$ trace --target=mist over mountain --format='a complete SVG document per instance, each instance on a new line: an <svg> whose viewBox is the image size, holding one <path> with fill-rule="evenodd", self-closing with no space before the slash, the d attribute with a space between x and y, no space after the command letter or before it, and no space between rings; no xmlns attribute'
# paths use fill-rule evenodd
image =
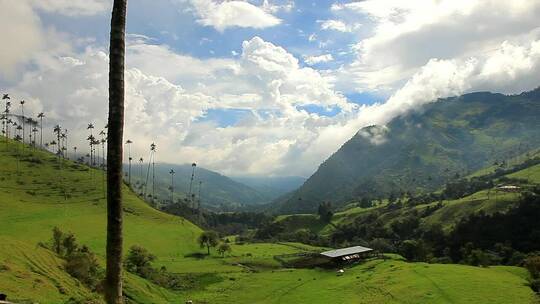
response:
<svg viewBox="0 0 540 304"><path fill-rule="evenodd" d="M281 177L277 176L273 177L255 176L236 176L231 178L236 181L246 185L256 190L267 197L268 199L273 200L285 194L298 189L306 180L306 178L298 176L287 176Z"/></svg>
<svg viewBox="0 0 540 304"><path fill-rule="evenodd" d="M480 92L442 99L394 119L384 126L370 126L362 129L322 164L314 174L295 193L277 200L275 208L283 213L315 211L320 202L329 201L338 207L350 200L365 197L373 198L389 196L395 191L416 193L435 190L449 180L498 161L540 146L540 89L518 95L506 95L487 92Z"/></svg>
<svg viewBox="0 0 540 304"><path fill-rule="evenodd" d="M193 182L191 183L192 167L191 164L178 164L155 163L155 175L156 195L159 200L170 201L170 190L171 182L174 180L175 201L187 198L191 187L191 193L195 195L198 200L199 196L199 187L202 206L210 208L235 208L245 205L253 205L265 203L271 200L268 196L252 188L219 173L197 166L195 170ZM141 185L146 182L146 193L151 193L152 189L152 168L145 164L141 165L137 164L132 164L132 178L135 189L142 191ZM171 169L175 172L173 180L170 174ZM127 172L127 165L124 165L124 171Z"/></svg>

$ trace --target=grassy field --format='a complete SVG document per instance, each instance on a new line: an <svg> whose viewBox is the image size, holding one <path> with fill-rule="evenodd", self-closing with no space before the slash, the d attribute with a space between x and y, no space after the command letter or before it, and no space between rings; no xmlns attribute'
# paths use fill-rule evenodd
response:
<svg viewBox="0 0 540 304"><path fill-rule="evenodd" d="M206 251L198 247L196 239L202 229L182 218L166 214L151 208L125 187L124 192L125 214L125 247L139 243L157 256L155 267L166 266L169 271L183 274L190 288L178 291L166 290L134 275L127 274L125 288L126 293L135 303L182 303L190 298L196 303L425 303L531 303L535 295L526 285L526 271L520 268L505 267L480 268L456 265L433 265L405 262L398 259L372 261L346 270L344 276L336 276L335 271L316 269L284 269L273 259L274 255L320 249L296 243L266 244L232 244L232 253L222 258L213 251L210 256L199 259L185 255ZM103 260L105 244L105 205L102 172L67 161L61 162L50 153L27 150L19 155L13 142L7 152L4 143L0 141L0 254L0 292L6 293L13 300L55 304L64 302L71 298L87 298L96 296L62 270L63 261L50 251L36 245L50 239L53 226L75 233L80 244L88 245Z"/></svg>

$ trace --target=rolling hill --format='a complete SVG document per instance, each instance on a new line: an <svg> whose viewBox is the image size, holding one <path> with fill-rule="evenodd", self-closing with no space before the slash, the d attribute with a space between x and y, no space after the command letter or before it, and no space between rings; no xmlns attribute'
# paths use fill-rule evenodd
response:
<svg viewBox="0 0 540 304"><path fill-rule="evenodd" d="M279 198L279 197L295 190L299 188L306 180L306 178L297 176L278 176L274 177L258 176L236 176L231 178L236 181L246 185L254 189L263 194L268 198L272 200Z"/></svg>
<svg viewBox="0 0 540 304"><path fill-rule="evenodd" d="M320 220L317 214L302 214L280 215L275 220L283 225L285 231L293 232L302 229L307 229L316 234L323 236L329 236L343 225L347 225L366 217L374 216L388 227L395 221L399 221L412 212L421 216L421 225L428 225L439 224L447 231L453 227L459 221L479 212L486 214L503 213L516 206L522 196L520 192L507 192L499 190L495 187L478 191L457 199L450 199L430 202L411 207L405 204L402 208L387 210L388 200L379 201L375 206L364 209L358 201L349 201L342 209L335 212L330 223L326 223ZM507 161L514 166L524 167L518 170L513 170L494 179L494 185L503 185L510 180L520 181L511 183L525 189L540 185L540 150L527 152L528 157L520 156ZM496 171L499 166L489 166L473 173L469 177L485 176Z"/></svg>
<svg viewBox="0 0 540 304"><path fill-rule="evenodd" d="M333 270L311 269L284 269L273 259L273 255L315 250L318 248L296 243L262 243L232 244L232 253L223 257L212 251L212 255L201 259L190 254L204 252L195 241L201 229L182 218L165 214L152 208L125 187L124 192L125 227L124 232L125 248L138 243L156 255L155 267L165 266L169 271L181 274L186 286L183 290L170 290L159 287L140 277L126 273L125 293L131 303L182 303L189 299L201 304L241 303L347 303L532 303L536 296L527 285L528 274L524 268L500 266L483 268L461 265L444 265L406 262L398 256L389 256L384 260L374 260L346 269L344 276L337 276ZM87 289L64 271L64 261L51 251L37 244L49 240L54 226L74 233L79 243L89 246L98 256L100 263L104 262L106 212L101 171L67 161L61 161L49 153L22 147L12 142L7 148L2 139L0 143L0 247L0 291L9 295L8 299L21 303L102 303L101 297Z"/></svg>
<svg viewBox="0 0 540 304"><path fill-rule="evenodd" d="M415 193L435 190L448 181L456 177L467 175L471 172L540 146L540 88L530 92L510 96L485 92L474 93L443 99L427 105L423 108L393 119L386 126L370 126L362 129L321 165L315 173L294 193L277 201L273 208L281 213L313 212L321 201L330 201L336 206L342 206L349 200L365 197L372 198L386 197L393 193L405 192L409 191Z"/></svg>
<svg viewBox="0 0 540 304"><path fill-rule="evenodd" d="M194 180L192 186L192 191L198 199L199 191L199 182L202 181L201 195L202 197L202 206L210 209L221 210L235 209L245 205L255 205L269 202L276 197L267 192L261 192L249 186L213 171L205 169L200 167L196 167ZM187 164L180 165L161 163L155 163L155 172L156 195L159 200L164 203L170 202L170 196L171 176L169 172L172 168L175 172L174 178L175 200L183 200L188 196L192 171L191 165ZM142 168L138 165L132 167L132 182L136 191L141 192L143 191L141 187L146 180L148 169L147 165ZM151 193L152 178L150 170L148 181L147 193Z"/></svg>

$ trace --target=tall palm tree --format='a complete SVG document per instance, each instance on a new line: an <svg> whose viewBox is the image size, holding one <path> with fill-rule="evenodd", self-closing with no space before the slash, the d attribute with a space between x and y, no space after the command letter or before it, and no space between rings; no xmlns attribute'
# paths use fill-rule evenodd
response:
<svg viewBox="0 0 540 304"><path fill-rule="evenodd" d="M45 116L43 112L40 112L37 117L40 119L40 147L43 148L43 119Z"/></svg>
<svg viewBox="0 0 540 304"><path fill-rule="evenodd" d="M63 138L64 136L64 150L66 150L66 155L64 157L69 159L69 156L67 151L68 147L68 130L66 129L64 129Z"/></svg>
<svg viewBox="0 0 540 304"><path fill-rule="evenodd" d="M150 155L148 163L148 167L146 176L145 183L144 195L147 196L148 190L147 191L148 186L148 182L150 171L151 165L152 167L154 163L154 159L156 148L155 142L150 145ZM152 170L153 172L155 171L153 170ZM153 198L153 193L152 196Z"/></svg>
<svg viewBox="0 0 540 304"><path fill-rule="evenodd" d="M142 182L143 177L142 172L143 164L144 160L143 157L140 157L139 160L139 177L141 180Z"/></svg>
<svg viewBox="0 0 540 304"><path fill-rule="evenodd" d="M77 147L75 146L73 147L74 153L74 159L77 160Z"/></svg>
<svg viewBox="0 0 540 304"><path fill-rule="evenodd" d="M57 137L58 152L58 156L60 157L62 152L61 145L61 129L60 125L56 125L53 130L54 134L55 133Z"/></svg>
<svg viewBox="0 0 540 304"><path fill-rule="evenodd" d="M200 223L201 217L201 197L202 183L204 182L200 181L199 180L198 198L197 211L199 223Z"/></svg>
<svg viewBox="0 0 540 304"><path fill-rule="evenodd" d="M127 0L114 0L111 21L109 67L109 102L107 156L107 235L106 258L106 275L104 283L105 300L109 304L119 304L123 303L122 294L122 253L123 239L122 230L123 226L122 191L122 172L124 109L124 72L125 50L125 29L127 9Z"/></svg>
<svg viewBox="0 0 540 304"><path fill-rule="evenodd" d="M106 134L105 130L101 130L99 134L101 137L100 142L102 145L102 158L101 165L100 167L104 169L105 167L105 159L104 146L105 141L106 143L106 138L107 132Z"/></svg>
<svg viewBox="0 0 540 304"><path fill-rule="evenodd" d="M151 145L151 150L153 151L152 162L152 199L154 202L155 198L155 158L156 146L153 142Z"/></svg>
<svg viewBox="0 0 540 304"><path fill-rule="evenodd" d="M128 146L128 183L131 187L131 163L132 159L131 154L131 145L133 142L129 139L128 139L125 144Z"/></svg>
<svg viewBox="0 0 540 304"><path fill-rule="evenodd" d="M188 196L191 201L192 207L195 208L195 203L193 199L192 191L192 187L195 174L196 163L192 163L192 171L189 188L189 192Z"/></svg>
<svg viewBox="0 0 540 304"><path fill-rule="evenodd" d="M4 115L2 116L3 124L3 132L2 132L6 137L6 145L8 141L7 140L8 133L7 129L8 125L7 124L9 109L8 104L10 99L9 94L3 94L2 100L5 100L6 104L5 105Z"/></svg>
<svg viewBox="0 0 540 304"><path fill-rule="evenodd" d="M10 131L11 125L13 121L9 118L11 103L12 102L8 101L6 103L6 107L4 112L6 116L7 121L6 126L6 144L10 143L8 142Z"/></svg>
<svg viewBox="0 0 540 304"><path fill-rule="evenodd" d="M90 166L94 165L93 164L93 144L94 138L93 133L94 125L91 123L89 123L87 127L87 130L90 130L91 134L90 135L87 139L90 143Z"/></svg>
<svg viewBox="0 0 540 304"><path fill-rule="evenodd" d="M32 129L33 137L33 141L31 142L35 150L36 144L36 138L38 130L36 127L33 127Z"/></svg>
<svg viewBox="0 0 540 304"><path fill-rule="evenodd" d="M22 141L24 144L25 132L25 124L24 107L25 102L26 101L22 100L20 102L21 107L22 121ZM24 150L24 146L23 144L23 148Z"/></svg>
<svg viewBox="0 0 540 304"><path fill-rule="evenodd" d="M169 172L169 173L171 176L171 204L175 203L174 202L174 176L175 172L172 168Z"/></svg>

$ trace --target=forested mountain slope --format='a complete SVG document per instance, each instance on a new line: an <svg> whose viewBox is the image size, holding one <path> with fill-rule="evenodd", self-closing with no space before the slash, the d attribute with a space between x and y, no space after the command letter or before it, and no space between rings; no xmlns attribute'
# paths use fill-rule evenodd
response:
<svg viewBox="0 0 540 304"><path fill-rule="evenodd" d="M466 175L473 171L539 146L540 142L540 89L512 96L485 92L474 93L443 99L394 119L384 126L370 126L362 129L319 167L317 171L292 195L277 202L276 209L283 213L313 212L322 201L329 201L338 207L350 199L387 197L393 193L408 192L416 193L434 190L453 178Z"/></svg>

